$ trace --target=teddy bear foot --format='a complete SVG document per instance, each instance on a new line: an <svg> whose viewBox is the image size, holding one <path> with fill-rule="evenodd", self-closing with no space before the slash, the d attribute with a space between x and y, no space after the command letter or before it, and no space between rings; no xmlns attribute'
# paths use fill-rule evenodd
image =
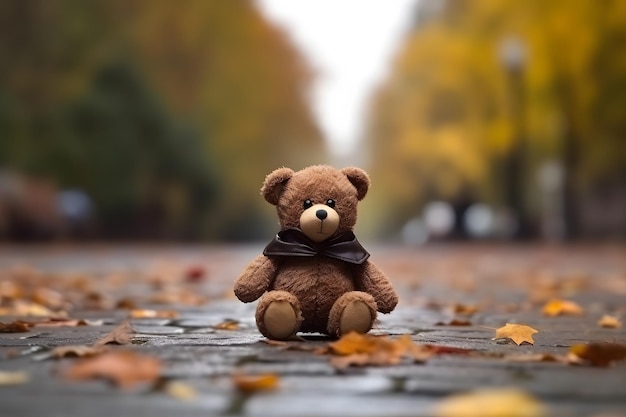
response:
<svg viewBox="0 0 626 417"><path fill-rule="evenodd" d="M299 330L302 319L298 301L296 297L289 293L284 291L270 291L262 297L257 308L256 318L257 326L263 335L270 339L279 340L287 340Z"/></svg>
<svg viewBox="0 0 626 417"><path fill-rule="evenodd" d="M338 337L352 331L359 333L366 333L372 328L376 315L376 303L371 295L363 292L353 291L342 295L334 304L330 313L328 328L330 334Z"/></svg>

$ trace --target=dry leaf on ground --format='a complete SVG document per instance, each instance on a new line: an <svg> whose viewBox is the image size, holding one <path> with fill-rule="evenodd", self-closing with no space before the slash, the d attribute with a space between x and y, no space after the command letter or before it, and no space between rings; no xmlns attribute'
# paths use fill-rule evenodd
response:
<svg viewBox="0 0 626 417"><path fill-rule="evenodd" d="M68 315L65 311L54 311L40 304L34 302L19 300L15 300L11 306L7 307L0 307L0 316L26 316L49 317L64 317Z"/></svg>
<svg viewBox="0 0 626 417"><path fill-rule="evenodd" d="M279 384L279 377L274 374L263 374L261 375L256 375L252 376L246 375L233 375L233 381L234 385L238 391L248 394L260 391L264 391L276 389Z"/></svg>
<svg viewBox="0 0 626 417"><path fill-rule="evenodd" d="M496 329L495 339L499 339L506 338L510 339L518 345L520 345L525 342L530 344L534 344L534 341L532 335L539 331L529 326L518 324L514 324L508 323L504 326Z"/></svg>
<svg viewBox="0 0 626 417"><path fill-rule="evenodd" d="M172 397L177 399L187 401L192 400L196 398L198 394L195 388L188 384L178 381L168 381L163 384L162 390Z"/></svg>
<svg viewBox="0 0 626 417"><path fill-rule="evenodd" d="M617 317L609 315L605 315L596 323L600 326L606 328L619 328L623 327L621 322Z"/></svg>
<svg viewBox="0 0 626 417"><path fill-rule="evenodd" d="M94 343L94 346L100 346L108 344L118 344L122 345L131 343L135 333L132 327L128 321L125 321L118 326L109 333Z"/></svg>
<svg viewBox="0 0 626 417"><path fill-rule="evenodd" d="M451 321L445 322L441 321L434 324L440 326L471 326L472 324L469 320L459 319L452 319Z"/></svg>
<svg viewBox="0 0 626 417"><path fill-rule="evenodd" d="M565 362L566 360L564 356L560 356L548 353L539 353L535 354L509 355L504 355L504 359L514 362Z"/></svg>
<svg viewBox="0 0 626 417"><path fill-rule="evenodd" d="M453 305L452 310L455 314L468 315L472 315L478 312L479 310L478 306L472 305L466 305L458 303Z"/></svg>
<svg viewBox="0 0 626 417"><path fill-rule="evenodd" d="M45 321L41 321L32 323L33 327L73 327L87 325L86 321L82 319L72 319L56 318L52 318Z"/></svg>
<svg viewBox="0 0 626 417"><path fill-rule="evenodd" d="M588 364L594 366L604 367L609 366L612 362L617 361L626 360L626 345L623 345L615 343L592 343L588 344L580 344L574 345L569 349L568 356L569 363L579 365L583 365Z"/></svg>
<svg viewBox="0 0 626 417"><path fill-rule="evenodd" d="M0 371L0 386L15 385L20 385L29 382L29 376L27 372L21 371Z"/></svg>
<svg viewBox="0 0 626 417"><path fill-rule="evenodd" d="M554 317L562 315L582 315L584 312L583 308L573 301L557 299L552 299L545 304L542 310L542 313L547 316Z"/></svg>
<svg viewBox="0 0 626 417"><path fill-rule="evenodd" d="M331 364L339 369L351 366L375 365L380 366L395 365L406 359L418 363L424 362L435 355L446 354L468 354L470 350L452 347L418 344L412 341L409 335L405 334L396 339L392 339L386 336L377 336L352 332L341 337L338 341L328 344L328 349L319 353L329 353L336 355L331 360Z"/></svg>
<svg viewBox="0 0 626 417"><path fill-rule="evenodd" d="M239 322L236 320L226 320L214 326L212 326L212 327L219 330L237 330L241 327L239 327Z"/></svg>
<svg viewBox="0 0 626 417"><path fill-rule="evenodd" d="M180 315L177 311L169 310L161 310L139 309L131 310L129 316L132 318L176 318Z"/></svg>
<svg viewBox="0 0 626 417"><path fill-rule="evenodd" d="M434 415L439 417L537 417L546 415L546 410L539 401L530 395L517 389L485 389L472 392L458 394L447 397L434 407Z"/></svg>
<svg viewBox="0 0 626 417"><path fill-rule="evenodd" d="M156 358L147 356L143 356L130 351L118 351L116 352L109 352L90 358L78 360L65 370L63 376L68 379L73 380L105 379L122 388L131 388L141 383L151 383L157 381L160 375L162 365L160 360Z"/></svg>
<svg viewBox="0 0 626 417"><path fill-rule="evenodd" d="M67 346L59 346L55 348L50 351L50 358L54 358L56 359L70 357L83 357L94 356L104 352L104 346L100 345L101 346L74 345L69 345Z"/></svg>
<svg viewBox="0 0 626 417"><path fill-rule="evenodd" d="M32 324L20 321L15 321L10 323L6 323L0 322L0 333L21 333L28 332Z"/></svg>

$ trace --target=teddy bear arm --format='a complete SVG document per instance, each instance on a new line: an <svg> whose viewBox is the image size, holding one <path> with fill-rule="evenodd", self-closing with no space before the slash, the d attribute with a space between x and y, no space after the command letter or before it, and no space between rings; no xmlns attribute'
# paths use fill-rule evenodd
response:
<svg viewBox="0 0 626 417"><path fill-rule="evenodd" d="M376 301L378 310L382 313L389 313L394 309L398 302L398 297L390 281L380 269L373 263L367 260L363 265L360 266L358 274L360 274L359 289L372 295Z"/></svg>
<svg viewBox="0 0 626 417"><path fill-rule="evenodd" d="M269 289L278 270L278 265L277 261L264 255L260 255L249 264L235 281L234 290L236 297L244 302L251 302L256 300L265 292Z"/></svg>

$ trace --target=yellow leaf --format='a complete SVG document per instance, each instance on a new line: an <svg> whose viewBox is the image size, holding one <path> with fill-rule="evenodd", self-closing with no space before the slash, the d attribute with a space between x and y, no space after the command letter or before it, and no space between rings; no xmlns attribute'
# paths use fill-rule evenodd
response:
<svg viewBox="0 0 626 417"><path fill-rule="evenodd" d="M438 417L536 417L545 415L545 410L541 403L530 395L522 391L515 389L485 389L476 391L454 395L446 398L435 407L434 415Z"/></svg>
<svg viewBox="0 0 626 417"><path fill-rule="evenodd" d="M605 328L618 328L622 327L622 324L618 318L614 316L609 315L605 315L598 321L598 325Z"/></svg>
<svg viewBox="0 0 626 417"><path fill-rule="evenodd" d="M240 391L248 394L260 391L274 390L278 387L279 381L279 377L274 374L264 374L260 375L251 376L241 375L233 375L233 382L236 388Z"/></svg>
<svg viewBox="0 0 626 417"><path fill-rule="evenodd" d="M160 310L138 309L134 309L136 310L131 310L130 315L131 318L178 318L178 312L170 310Z"/></svg>
<svg viewBox="0 0 626 417"><path fill-rule="evenodd" d="M561 315L582 315L584 311L579 305L574 302L566 300L557 299L553 299L548 302L543 308L542 312L544 315L553 317Z"/></svg>
<svg viewBox="0 0 626 417"><path fill-rule="evenodd" d="M0 386L7 385L19 385L28 382L29 377L28 373L21 371L0 371Z"/></svg>
<svg viewBox="0 0 626 417"><path fill-rule="evenodd" d="M177 399L186 401L195 399L197 396L197 392L194 387L188 384L178 381L170 381L165 384L163 389L167 394Z"/></svg>
<svg viewBox="0 0 626 417"><path fill-rule="evenodd" d="M239 328L239 322L235 320L226 320L212 327L216 328L214 329L223 330L238 330Z"/></svg>
<svg viewBox="0 0 626 417"><path fill-rule="evenodd" d="M513 340L517 345L521 345L524 341L530 344L534 344L534 341L532 335L539 331L529 326L518 324L513 324L507 323L506 325L500 328L496 329L496 339L507 338Z"/></svg>

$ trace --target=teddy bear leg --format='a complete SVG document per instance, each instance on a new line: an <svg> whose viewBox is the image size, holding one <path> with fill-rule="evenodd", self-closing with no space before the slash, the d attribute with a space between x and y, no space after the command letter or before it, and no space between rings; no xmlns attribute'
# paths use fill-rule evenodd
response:
<svg viewBox="0 0 626 417"><path fill-rule="evenodd" d="M342 295L334 304L330 311L328 323L328 333L338 337L351 331L362 333L367 333L372 327L376 316L377 306L373 297L368 293L357 291L352 291Z"/></svg>
<svg viewBox="0 0 626 417"><path fill-rule="evenodd" d="M263 295L258 304L256 312L256 320L257 326L260 332L269 339L282 340L288 339L296 333L300 327L302 320L301 310L297 298L291 293L284 291L270 291Z"/></svg>

